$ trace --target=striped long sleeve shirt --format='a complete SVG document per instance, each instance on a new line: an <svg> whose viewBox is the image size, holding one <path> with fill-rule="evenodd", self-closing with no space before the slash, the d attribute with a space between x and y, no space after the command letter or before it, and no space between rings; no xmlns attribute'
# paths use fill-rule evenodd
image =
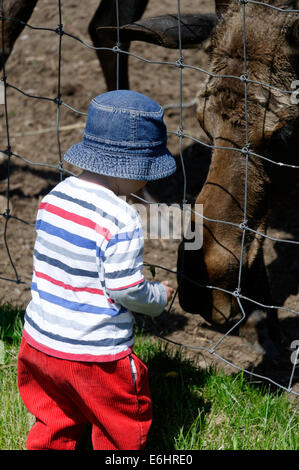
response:
<svg viewBox="0 0 299 470"><path fill-rule="evenodd" d="M26 310L23 336L32 346L50 355L66 359L101 362L117 360L131 353L134 342L133 326L134 322L132 311L155 316L163 311L167 302L165 287L160 283L146 281L142 273L143 263L142 258L144 243L140 219L136 210L105 187L74 177L70 177L59 183L41 202L38 211L36 223L36 239L33 258L33 274L31 286L32 298Z"/></svg>

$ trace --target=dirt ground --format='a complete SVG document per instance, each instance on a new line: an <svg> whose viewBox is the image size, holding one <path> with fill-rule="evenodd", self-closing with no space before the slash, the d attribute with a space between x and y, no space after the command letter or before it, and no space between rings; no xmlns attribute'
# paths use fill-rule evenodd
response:
<svg viewBox="0 0 299 470"><path fill-rule="evenodd" d="M9 220L7 231L7 243L12 260L22 283L0 280L0 298L25 307L30 298L35 215L41 198L60 180L56 169L32 165L14 156L10 165L10 208L12 216L25 220L29 225L13 218ZM10 87L8 93L8 110L10 141L13 152L35 163L45 163L56 166L59 162L58 144L55 130L57 107L53 102L29 98ZM50 31L40 31L24 28L6 65L7 81L29 94L54 98L57 92L58 35ZM86 114L90 98L107 90L95 52L72 38L63 35L61 81L62 101ZM293 366L290 360L292 350L285 348L275 363L265 358L257 343L251 344L245 335L230 334L221 341L216 350L217 354L239 367L267 377L287 387ZM298 281L299 277L298 246L266 240L266 259L273 291L273 304L299 311ZM179 69L165 65L152 65L130 56L130 85L132 89L147 94L165 106L179 102ZM176 298L169 314L158 319L155 329L174 341L185 344L209 349L223 337L223 332L216 331L198 315L192 315L182 311ZM202 185L209 156L207 151L189 139L183 139L183 150L187 179L187 195L190 200L198 193ZM97 0L89 0L87 8L81 8L82 3L77 0L62 0L64 29L91 44L88 32L88 25L98 4ZM284 208L280 208L271 224L268 235L299 241L298 190L290 189L289 202ZM175 270L176 265L178 240L146 240L144 262ZM86 117L62 106L60 112L60 147L62 156L69 146L81 140ZM179 202L183 197L182 172L180 168L174 178L151 186L149 190L163 202ZM59 22L57 4L52 0L39 0L29 23L35 26L56 28ZM179 52L136 42L130 49L135 54L148 59L176 62ZM232 374L237 370L208 352L182 348L183 353L195 359L200 367L205 367L212 364ZM195 97L199 82L204 78L201 72L189 69L183 69L183 101L188 102ZM0 218L0 276L13 280L17 277L7 253L4 236L4 218ZM292 340L298 339L298 316L279 309L280 324L288 336L290 345ZM145 16L149 17L176 11L177 4L176 0L150 0ZM5 212L8 182L7 175L7 158L0 152L0 212ZM213 0L189 0L181 2L182 12L214 12ZM193 106L183 110L183 126L185 133L197 137L201 137ZM208 58L204 47L201 51L184 50L184 63L208 68ZM167 110L165 118L169 131L178 131L181 116L177 109ZM5 150L7 146L4 111L0 107L0 150ZM157 269L155 279L162 280L168 279L172 285L176 286L176 276L163 269ZM168 143L171 151L179 157L179 139L170 133ZM299 392L298 371L295 371L293 390ZM145 275L151 280L153 274L145 267ZM253 377L253 381L259 383L260 379ZM146 322L147 327L153 327L152 323ZM66 169L75 170L65 164Z"/></svg>

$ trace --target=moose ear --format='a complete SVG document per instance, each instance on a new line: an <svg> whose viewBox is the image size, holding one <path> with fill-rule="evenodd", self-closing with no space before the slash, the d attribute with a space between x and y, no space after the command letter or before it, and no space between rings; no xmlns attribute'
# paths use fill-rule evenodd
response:
<svg viewBox="0 0 299 470"><path fill-rule="evenodd" d="M299 19L296 19L289 29L287 33L287 39L290 45L295 47L298 46L299 46Z"/></svg>
<svg viewBox="0 0 299 470"><path fill-rule="evenodd" d="M175 15L167 15L144 19L132 24L124 25L119 28L119 38L120 42L139 41L155 44L166 48L177 49L180 47L179 34L179 29L181 34L181 42L182 48L188 49L195 48L212 34L217 22L217 17L213 14L182 14L180 17L180 29L178 23L178 17ZM108 37L116 42L117 38L117 27L99 27L97 30L98 34Z"/></svg>

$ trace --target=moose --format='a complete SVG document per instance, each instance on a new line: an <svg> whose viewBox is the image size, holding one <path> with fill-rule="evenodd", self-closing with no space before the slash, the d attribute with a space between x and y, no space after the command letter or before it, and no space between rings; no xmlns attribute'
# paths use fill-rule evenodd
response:
<svg viewBox="0 0 299 470"><path fill-rule="evenodd" d="M266 5L228 0L216 0L216 15L180 15L180 35L177 15L145 19L119 28L119 39L127 43L134 40L143 41L169 48L194 48L211 36L211 56L209 74L199 87L196 107L199 124L214 146L209 169L205 182L196 200L204 209L204 230L203 245L200 250L185 250L185 240L181 243L178 255L178 290L180 304L185 311L200 315L214 325L225 325L240 314L245 315L256 310L256 304L247 299L254 299L263 305L271 305L271 294L268 275L264 260L263 245L275 197L283 195L296 180L296 170L274 164L282 161L287 164L296 165L299 139L298 127L299 109L290 99L291 83L298 79L299 11L299 0L273 0ZM267 341L269 352L276 355L270 341L284 338L277 321L277 310L266 311L266 328L269 334ZM99 28L100 34L108 37L113 28ZM211 290L205 286L215 286Z"/></svg>
<svg viewBox="0 0 299 470"><path fill-rule="evenodd" d="M196 200L204 209L204 228L203 247L198 250L184 250L185 240L180 245L178 255L178 286L179 302L185 311L200 315L212 324L220 326L229 322L242 311L248 313L257 307L247 299L252 298L264 305L271 305L270 288L263 253L263 243L275 195L285 193L296 177L296 170L283 169L273 162L297 163L296 157L299 140L299 107L291 102L289 91L293 81L299 78L298 54L299 48L299 13L290 10L299 10L299 0L268 0L267 5L233 0L215 0L215 14L181 14L179 29L177 14L141 19L149 0L119 0L119 29L116 35L116 3L108 0L102 0L89 25L89 32L95 47L113 48L119 38L118 50L128 51L132 40L143 41L169 48L195 48L209 37L211 42L210 72L199 86L196 108L199 124L213 145L209 170L204 184ZM4 15L23 22L5 20L4 41L4 60L8 58L14 43L35 7L36 0L11 0ZM105 50L96 50L109 89L129 88L128 55ZM279 330L276 311L272 310L267 317L267 325L274 338ZM117 57L119 61L119 80L117 84L115 69ZM207 290L206 285L215 287Z"/></svg>

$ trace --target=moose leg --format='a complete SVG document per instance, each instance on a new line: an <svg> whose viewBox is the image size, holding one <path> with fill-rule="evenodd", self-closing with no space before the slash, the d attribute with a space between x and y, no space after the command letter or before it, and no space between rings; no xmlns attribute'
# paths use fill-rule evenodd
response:
<svg viewBox="0 0 299 470"><path fill-rule="evenodd" d="M103 47L112 48L116 45L114 40L107 38L106 34L96 29L103 26L117 26L117 21L116 0L102 0L93 17L89 25L89 33L95 47ZM108 91L117 89L117 85L121 89L129 89L128 66L128 55L119 53L119 82L117 83L117 53L109 51L96 50L105 78ZM146 8L148 0L118 0L119 8L119 25L122 25L134 22L140 19ZM130 46L130 42L121 42L119 45L120 49L128 51Z"/></svg>
<svg viewBox="0 0 299 470"><path fill-rule="evenodd" d="M6 1L4 0L3 5L3 12L1 10L0 35L0 71L3 67L3 58L5 63L9 56L13 48L14 43L22 31L25 25L31 16L37 2L37 0L16 0ZM2 19L2 14L4 12L4 18L11 18L6 20ZM4 35L4 44L1 43ZM4 32L1 31L4 24Z"/></svg>

